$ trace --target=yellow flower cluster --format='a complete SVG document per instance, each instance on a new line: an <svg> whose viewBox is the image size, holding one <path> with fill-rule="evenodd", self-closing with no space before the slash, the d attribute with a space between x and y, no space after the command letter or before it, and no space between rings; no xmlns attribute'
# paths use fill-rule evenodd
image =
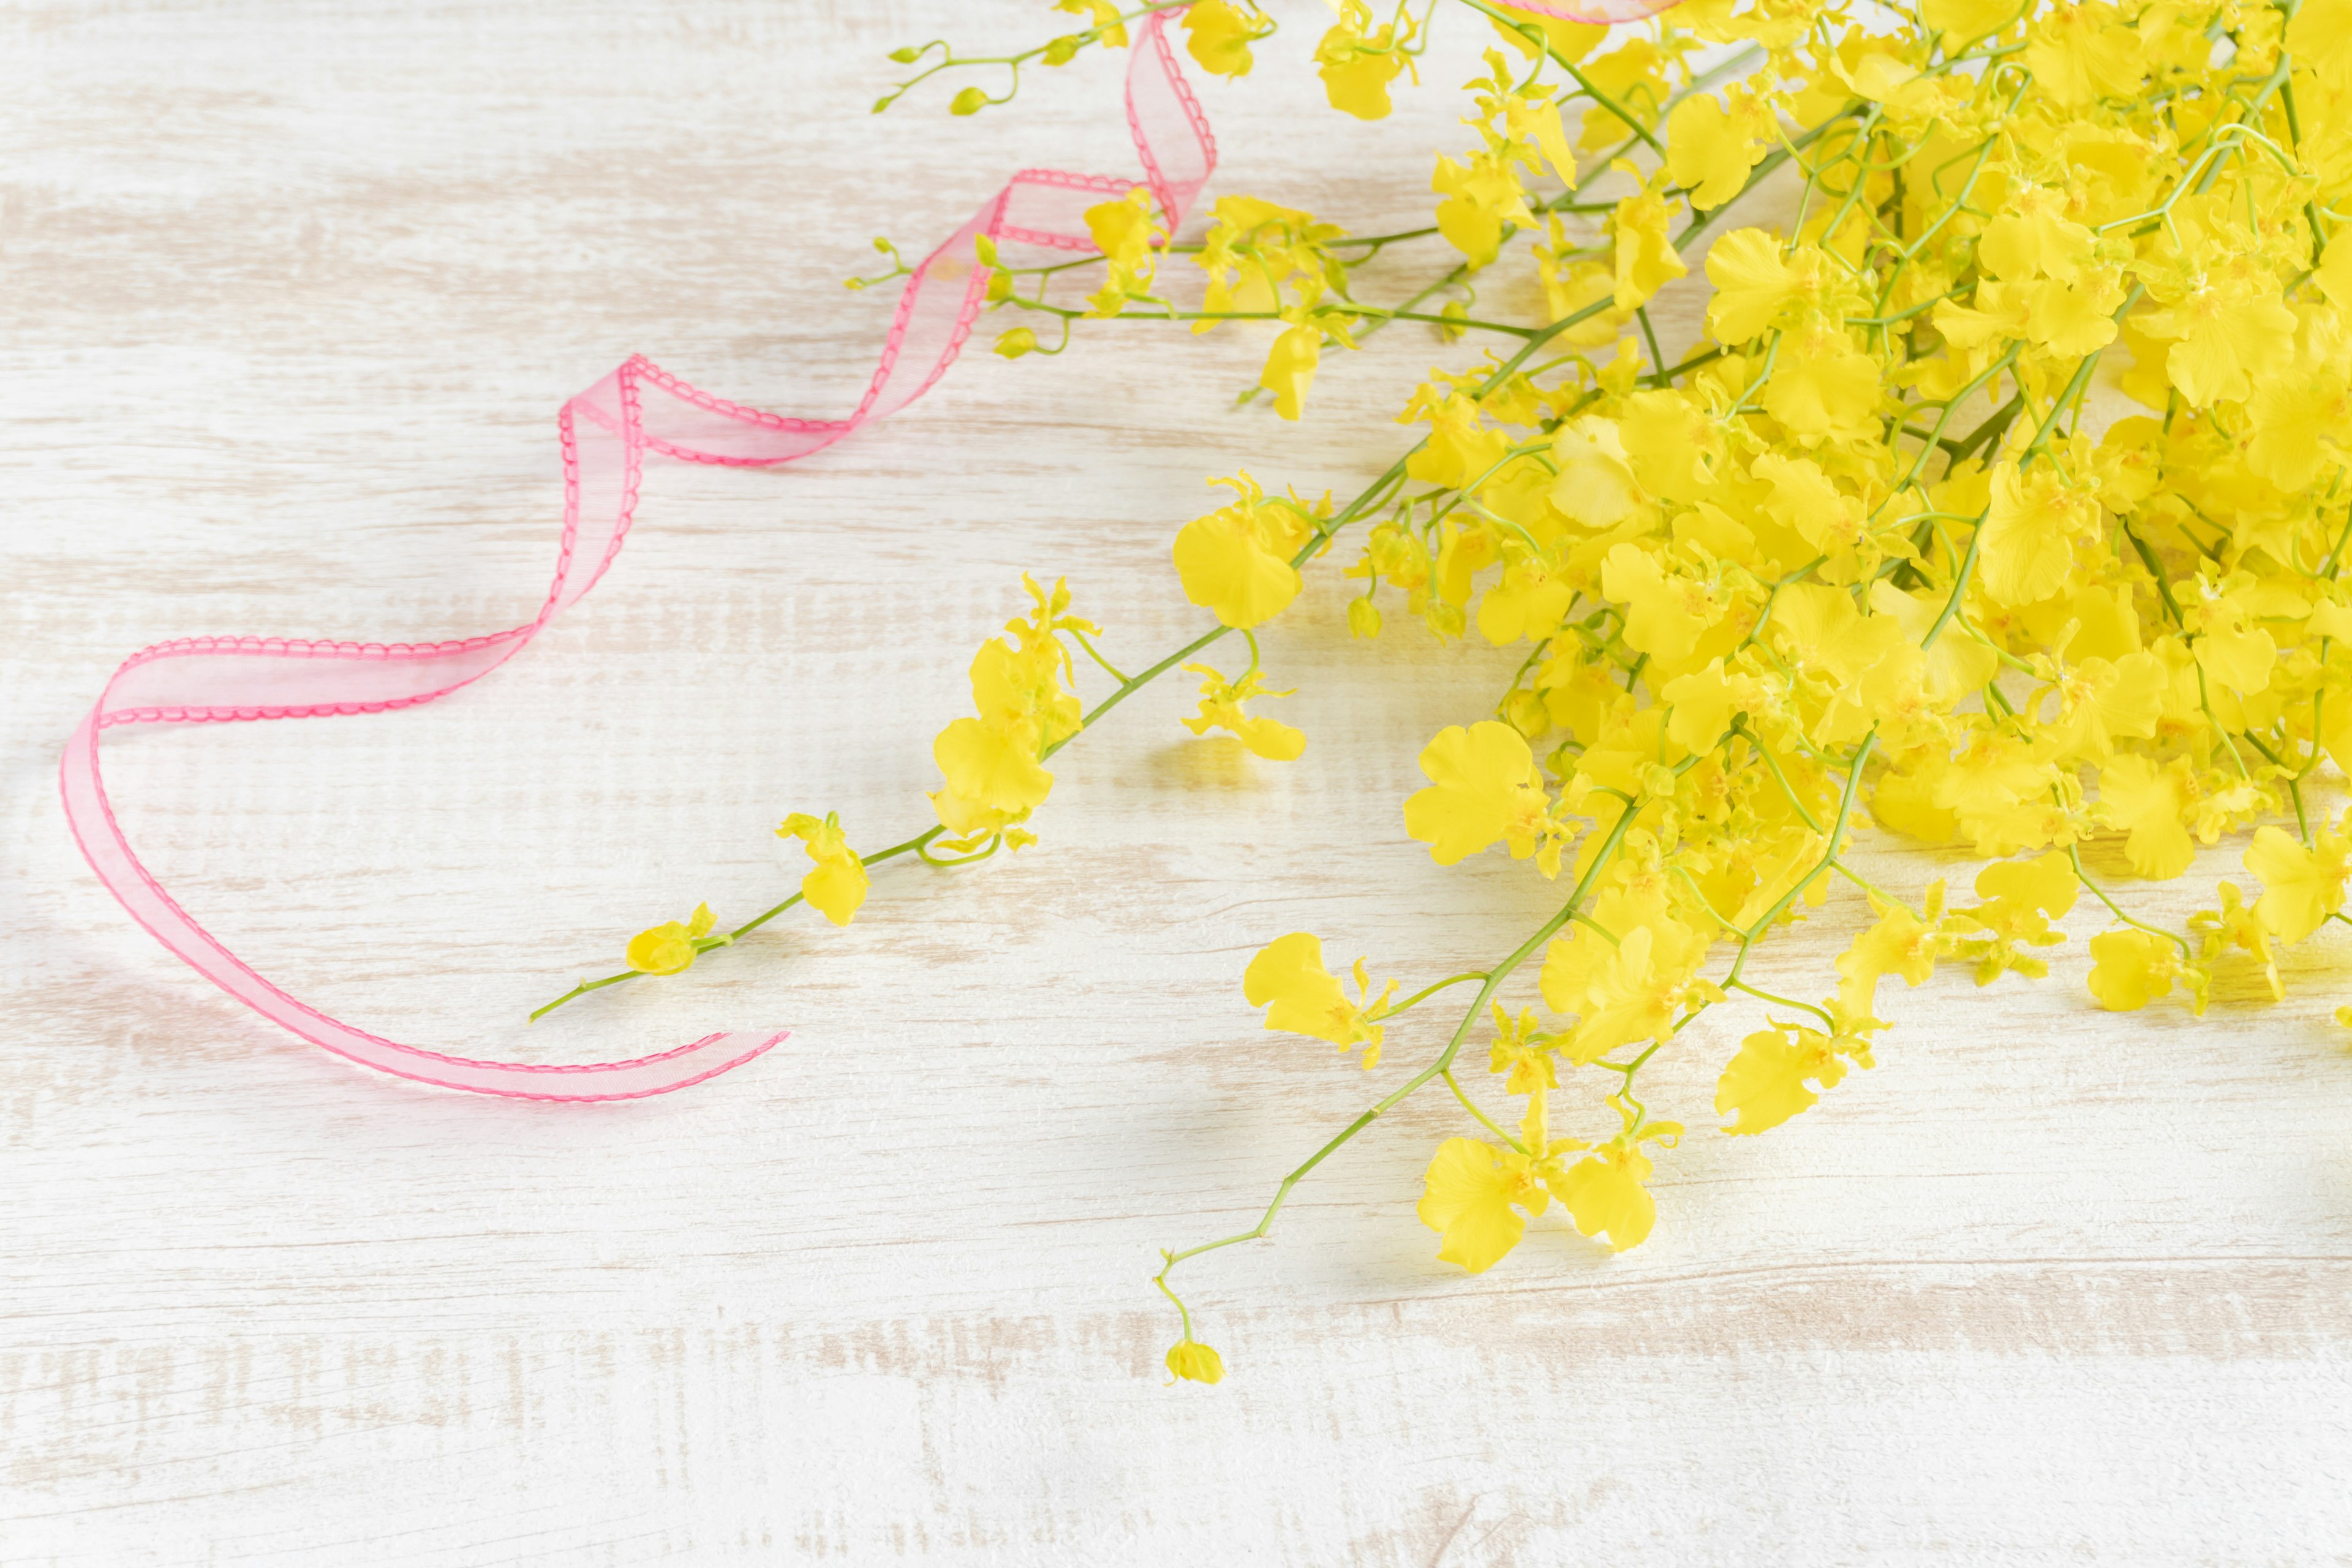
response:
<svg viewBox="0 0 2352 1568"><path fill-rule="evenodd" d="M1034 838L1016 826L1047 798L1055 776L1042 765L1044 756L1080 729L1080 700L1064 688L1073 659L1059 633L1099 633L1095 624L1067 613L1071 596L1064 581L1057 580L1050 595L1024 574L1024 584L1033 599L1032 614L1005 624L1012 639L994 637L982 644L970 668L976 716L954 720L938 737L933 751L945 784L930 795L940 824L956 838L946 847L964 851L1002 834L1016 847Z"/></svg>
<svg viewBox="0 0 2352 1568"><path fill-rule="evenodd" d="M1423 442L1339 522L1366 521L1350 626L1377 637L1383 585L1441 641L1472 635L1528 651L1495 715L1433 738L1402 824L1444 866L1496 847L1574 885L1554 919L1475 981L1479 998L1428 1066L1375 1110L1441 1077L1485 1131L1437 1149L1419 1211L1447 1262L1487 1268L1557 1202L1576 1229L1622 1250L1651 1232L1653 1153L1681 1135L1636 1098L1643 1065L1742 994L1768 1010L1722 1062L1713 1108L1733 1135L1780 1127L1874 1060L1879 981L1921 984L1948 961L1977 980L2042 976L2078 902L2094 897L2116 927L2090 940L2090 992L2125 1011L2179 992L2201 1013L2221 963L2249 962L2279 994L2278 952L2344 916L2352 828L2318 815L2319 769L2352 765L2352 593L2341 568L2352 525L2352 241L2336 238L2352 191L2352 6L1927 1L1915 12L1692 1L1654 31L1602 37L1471 1L1515 47L1470 85L1478 146L1436 163L1434 226L1470 275L1526 255L1551 318L1520 342L1559 345L1430 375L1403 403ZM1372 1047L1424 994L1373 1010L1348 1001L1309 932L1290 933L1250 963L1244 992L1273 1028ZM1744 977L1752 948L1843 879L1871 909L1819 1005L1763 994ZM1273 587L1227 623L1259 626L1298 592L1284 567L1307 535L1245 535L1246 509L1180 536L1179 566L1196 603L1258 562ZM1870 826L1982 858L1971 903L1948 908L1940 880L1908 900L1864 881L1848 847ZM2250 874L2177 931L2129 913L2123 878L2179 878L2202 847L2251 828ZM1492 1016L1491 1071L1527 1106L1513 1131L1478 1108L1454 1065L1478 1016ZM1706 337L1669 359L1646 307L1695 269L1706 278ZM1617 1131L1592 1142L1549 1131L1564 1074L1591 1076ZM1740 197L1788 163L1802 183L1793 218L1748 217ZM1698 79L1699 46L1748 45L1733 79ZM1510 1015L1494 996L1525 964L1544 1008ZM2144 415L2091 403L2095 384L2140 403ZM2095 876L2083 850L2106 841L2115 870ZM1612 152L1598 177L1572 160Z"/></svg>
<svg viewBox="0 0 2352 1568"><path fill-rule="evenodd" d="M1278 936L1245 965L1242 992L1269 1029L1326 1041L1375 1071L1419 1007L1455 985L1475 992L1440 1043L1286 1177L1254 1228L1165 1255L1156 1282L1182 1317L1172 1376L1214 1384L1224 1373L1168 1278L1187 1258L1267 1235L1294 1185L1407 1098L1440 1081L1476 1128L1435 1148L1417 1210L1446 1263L1483 1271L1549 1215L1620 1251L1657 1224L1656 1163L1685 1132L1645 1105L1643 1072L1662 1051L1704 1051L1722 1131L1754 1135L1790 1122L1877 1058L1882 981L2036 979L2091 915L2085 984L2099 1006L2126 1012L2173 997L2201 1015L2231 968L2282 996L2281 952L2351 918L2352 817L2324 809L2352 759L2352 0L1689 0L1647 25L1609 29L1478 0L1436 0L1493 28L1457 150L1436 158L1426 219L1394 234L1352 236L1299 208L1227 195L1198 242L1174 237L1140 190L1087 215L1100 258L1015 269L982 247L991 304L1092 331L1145 320L1265 332L1260 386L1281 418L1301 418L1326 352L1405 321L1494 344L1481 363L1431 370L1398 399L1412 447L1349 502L1271 495L1245 472L1172 542L1178 581L1216 625L1133 678L1104 661L1058 583L973 661L974 709L939 735L938 827L861 861L832 817L786 820L814 862L801 895L838 922L857 910L871 861L937 842L970 858L1025 839L1055 749L1168 668L1202 679L1192 732L1228 731L1263 760L1297 759L1307 737L1246 706L1268 696L1255 632L1301 599L1308 566L1350 532L1349 627L1366 639L1402 624L1525 652L1507 690L1426 741L1399 826L1445 867L1499 847L1554 888L1551 914L1494 962L1404 995L1359 959L1349 989L1308 931ZM1337 111L1378 120L1425 46L1430 13L1334 0L1312 66ZM1971 900L1874 886L1852 857L1867 832L1972 857ZM1192 58L1219 75L1246 75L1276 21L1251 0L1194 0L1181 19ZM1757 945L1805 918L1853 933L1811 1003L1748 978ZM2181 878L2200 850L2242 835L2244 872L2177 928L2133 909L2133 880ZM1087 26L1024 55L966 64L1065 63L1086 47L1120 47L1139 11L1062 0ZM1357 289L1363 262L1415 245L1443 256L1430 287L1391 304ZM631 943L634 969L671 973L718 942L705 910ZM1456 1066L1483 1022L1492 1090L1523 1104L1491 1116ZM1251 657L1234 679L1194 656L1238 631ZM1118 683L1082 710L1073 647ZM1663 293L1704 331L1671 343L1651 314ZM1192 254L1204 279L1198 310L1183 306L1171 255ZM1066 273L1102 268L1084 299L1053 297ZM1481 299L1526 300L1532 321L1482 315ZM1039 348L1016 326L999 352Z"/></svg>

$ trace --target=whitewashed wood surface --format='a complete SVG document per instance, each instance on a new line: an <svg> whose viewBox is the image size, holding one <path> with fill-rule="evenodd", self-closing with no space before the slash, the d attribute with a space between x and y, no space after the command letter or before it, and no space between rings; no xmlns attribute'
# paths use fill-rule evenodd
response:
<svg viewBox="0 0 2352 1568"><path fill-rule="evenodd" d="M1318 1043L1261 1032L1238 991L1246 954L1293 928L1423 981L1505 952L1557 892L1499 858L1440 872L1401 827L1422 741L1491 703L1517 654L1347 639L1328 571L1266 640L1310 749L1286 769L1184 735L1180 691L1153 690L1065 755L1036 850L954 874L890 867L851 931L793 918L679 980L609 991L525 1033L523 1014L698 899L740 919L799 874L768 830L785 810L837 808L868 847L924 822L929 737L962 707L969 651L1018 605L1017 573L1067 574L1117 654L1146 658L1197 624L1166 567L1169 537L1234 466L1306 489L1360 483L1406 438L1381 416L1444 346L1412 329L1327 366L1304 427L1231 408L1259 342L1099 327L1061 361L969 359L904 417L783 472L655 468L629 548L598 593L483 687L414 713L118 738L110 774L135 843L186 904L267 974L363 1027L458 1052L580 1059L736 1026L793 1026L786 1048L692 1093L617 1108L508 1104L402 1086L307 1048L217 994L131 925L70 847L51 783L58 746L115 660L151 639L216 632L385 638L462 636L525 619L549 573L558 521L553 411L632 351L740 401L822 416L850 404L887 321L888 295L842 292L876 232L926 246L1024 163L1128 170L1114 63L1037 77L1014 108L950 121L939 90L869 120L888 47L946 31L977 45L1047 37L1057 20L1034 4L19 2L0 14L0 658L5 809L0 1055L0 1563L35 1565L773 1563L2304 1563L2352 1562L2352 1064L2333 1023L2347 955L2315 943L2278 1008L2238 973L2210 1016L2098 1015L2083 991L2084 910L2049 984L1892 991L1883 1064L1765 1139L1720 1137L1706 1102L1742 1016L1703 1023L1658 1075L1658 1106L1697 1130L1658 1170L1658 1234L1616 1258L1552 1220L1476 1280L1440 1265L1412 1208L1430 1148L1459 1118L1434 1097L1400 1110L1298 1191L1274 1240L1191 1264L1184 1282L1234 1374L1217 1389L1162 1386L1173 1320L1147 1283L1157 1251L1246 1226L1283 1170L1434 1047L1442 1016L1401 1027L1369 1079ZM1379 226L1421 213L1475 35L1458 19L1394 121L1363 130L1314 108L1309 5L1250 80L1203 90L1226 154L1216 183ZM1783 988L1816 991L1859 911L1843 900L1770 954ZM1908 886L1964 861L1890 855Z"/></svg>

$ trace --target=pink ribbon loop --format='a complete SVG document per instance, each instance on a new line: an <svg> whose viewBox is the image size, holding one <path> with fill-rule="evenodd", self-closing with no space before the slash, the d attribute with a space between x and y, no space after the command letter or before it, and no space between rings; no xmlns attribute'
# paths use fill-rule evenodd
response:
<svg viewBox="0 0 2352 1568"><path fill-rule="evenodd" d="M480 679L522 649L561 611L588 593L617 555L633 519L645 454L724 466L763 466L789 461L824 447L920 396L952 363L983 304L986 273L975 261L973 236L987 234L1011 263L1092 250L1083 210L1134 188L1138 180L1034 170L1020 173L917 268L904 289L876 372L857 408L845 420L807 420L762 413L698 391L636 356L567 403L558 416L566 493L556 574L535 618L521 626L455 642L386 644L212 637L154 644L124 661L66 746L59 772L68 824L97 876L152 935L226 992L302 1038L367 1067L415 1081L489 1095L558 1101L624 1100L684 1089L752 1059L785 1038L784 1031L714 1034L656 1056L577 1065L483 1062L397 1043L348 1026L290 995L236 957L185 911L138 859L109 804L101 764L101 735L111 728L335 716L382 711L438 700ZM1167 12L1139 27L1126 81L1127 113L1144 177L1173 232L1214 169L1215 142L1166 39Z"/></svg>

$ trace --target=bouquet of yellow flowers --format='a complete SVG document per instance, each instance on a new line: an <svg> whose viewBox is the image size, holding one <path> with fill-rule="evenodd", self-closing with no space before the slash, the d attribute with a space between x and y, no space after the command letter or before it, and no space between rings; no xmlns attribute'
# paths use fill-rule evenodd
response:
<svg viewBox="0 0 2352 1568"><path fill-rule="evenodd" d="M1085 214L1098 255L1022 268L977 245L1005 356L1046 353L1102 321L1277 323L1259 386L1283 419L1305 417L1321 359L1398 321L1494 344L1475 369L1431 372L1398 405L1419 438L1374 482L1341 503L1223 479L1230 499L1174 533L1173 569L1214 626L1131 676L1109 661L1058 582L973 660L973 709L939 734L935 822L892 847L860 856L830 816L784 820L813 862L799 895L728 934L701 911L633 942L629 973L670 973L803 900L839 924L859 911L870 864L909 853L945 866L1032 844L1055 754L1140 687L1175 670L1201 681L1192 731L1226 731L1270 763L1300 756L1307 737L1257 709L1276 697L1254 632L1291 605L1310 569L1353 580L1352 632L1525 647L1510 688L1428 740L1401 826L1444 866L1499 847L1558 889L1553 912L1484 968L1406 989L1358 961L1343 977L1312 932L1276 934L1239 977L1265 1024L1379 1060L1391 1026L1451 990L1460 1008L1406 1078L1286 1175L1250 1230L1167 1253L1156 1282L1182 1314L1172 1373L1214 1383L1223 1371L1169 1281L1176 1264L1269 1233L1294 1185L1384 1113L1435 1083L1460 1103L1466 1131L1433 1150L1418 1213L1447 1261L1486 1270L1556 1201L1580 1233L1626 1249L1653 1229L1652 1164L1685 1133L1643 1100L1643 1071L1712 1008L1757 1008L1720 1070L1712 1108L1728 1134L1762 1133L1812 1107L1879 1048L1878 986L1963 963L1978 981L2044 974L2055 921L2089 897L2112 922L2089 942L2091 995L2118 1012L2174 996L2201 1014L2219 964L2250 964L2278 992L2277 951L2341 921L2352 841L2321 809L2322 763L2352 764L2352 243L2335 235L2352 200L2352 0L1688 1L1636 27L1480 0L1338 0L1313 58L1335 111L1381 119L1442 9L1493 30L1457 153L1436 159L1425 226L1364 237L1258 196L1223 195L1199 241L1178 241L1142 187ZM942 43L898 52L918 83L941 72L1007 73L956 93L956 114L1010 100L1024 65L1061 66L1165 10L1203 69L1240 77L1276 23L1249 0L1061 1L1085 26L1022 54L968 59ZM1813 1000L1766 992L1748 977L1751 954L1844 881L1868 908ZM2135 915L2129 879L2086 869L2082 846L2105 836L2134 879L2179 878L2200 846L2242 833L2247 872L2178 930ZM1872 830L1987 860L1967 894L1866 880L1851 849ZM1372 257L1416 246L1441 258L1426 289L1386 305L1358 297L1352 277ZM1704 276L1706 337L1669 354L1649 305ZM1532 276L1540 321L1492 320L1477 300L1514 269ZM1769 179L1794 196L1788 222L1755 222L1742 201ZM2099 368L2141 412L2095 416L2087 401ZM1115 684L1089 706L1075 691L1079 657ZM1498 999L1531 977L1542 1009Z"/></svg>

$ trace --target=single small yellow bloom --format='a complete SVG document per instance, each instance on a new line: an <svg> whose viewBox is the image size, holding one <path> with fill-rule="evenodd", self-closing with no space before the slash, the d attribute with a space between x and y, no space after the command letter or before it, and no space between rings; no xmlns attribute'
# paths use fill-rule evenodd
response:
<svg viewBox="0 0 2352 1568"><path fill-rule="evenodd" d="M2088 977L2088 987L2105 1009L2120 1012L2138 1010L2153 999L2168 994L2181 968L2175 945L2143 931L2127 930L2106 932L2093 938L2088 944L2095 964Z"/></svg>
<svg viewBox="0 0 2352 1568"><path fill-rule="evenodd" d="M1324 34L1314 54L1330 106L1365 121L1383 119L1391 112L1390 84L1411 61L1402 47L1412 37L1414 25L1412 16L1400 12L1400 22L1373 28L1367 0L1339 0L1339 20Z"/></svg>
<svg viewBox="0 0 2352 1568"><path fill-rule="evenodd" d="M1378 1062L1384 1031L1378 1020L1384 1016L1398 985L1394 980L1375 998L1365 960L1360 959L1353 969L1360 997L1350 1003L1339 980L1325 967L1319 938L1302 931L1276 939L1253 958L1244 975L1244 997L1252 1006L1270 1005L1263 1026L1268 1030L1294 1032L1331 1042L1344 1051L1360 1043L1367 1047L1361 1066L1368 1070Z"/></svg>
<svg viewBox="0 0 2352 1568"><path fill-rule="evenodd" d="M1694 93L1676 107L1667 120L1667 166L1677 183L1688 188L1691 206L1702 211L1719 206L1743 191L1750 167L1761 157L1773 125L1769 111L1739 98L1729 110L1707 93Z"/></svg>
<svg viewBox="0 0 2352 1568"><path fill-rule="evenodd" d="M1629 1141L1619 1139L1590 1154L1551 1183L1551 1190L1566 1206L1579 1231L1589 1237L1605 1237L1612 1250L1621 1252L1640 1244L1653 1231L1655 1216L1655 1202L1643 1184L1654 1170L1651 1160Z"/></svg>
<svg viewBox="0 0 2352 1568"><path fill-rule="evenodd" d="M869 879L860 858L847 845L836 814L830 813L821 820L806 813L793 813L775 830L779 837L801 839L814 866L802 880L803 898L837 927L848 924L866 896Z"/></svg>
<svg viewBox="0 0 2352 1568"><path fill-rule="evenodd" d="M1234 79L1248 74L1255 65L1250 46L1274 31L1274 24L1251 4L1236 6L1228 0L1195 0L1181 14L1180 24L1187 34L1187 49L1205 71Z"/></svg>
<svg viewBox="0 0 2352 1568"><path fill-rule="evenodd" d="M1188 1338L1181 1341L1167 1352L1164 1363L1176 1379L1212 1384L1221 1382L1224 1374L1221 1355L1213 1348Z"/></svg>
<svg viewBox="0 0 2352 1568"><path fill-rule="evenodd" d="M1318 368L1322 334L1317 327L1302 322L1288 327L1275 339L1258 384L1275 395L1276 412L1283 419L1296 421L1301 417L1304 401Z"/></svg>
<svg viewBox="0 0 2352 1568"><path fill-rule="evenodd" d="M1924 923L1900 904L1883 907L1879 920L1835 963L1842 979L1838 990L1839 1002L1853 1017L1868 1017L1872 1014L1877 983L1886 973L1901 974L1907 985L1915 987L1929 980L1933 972L1937 950L1933 921L1943 892L1940 881L1929 890L1929 922Z"/></svg>
<svg viewBox="0 0 2352 1568"><path fill-rule="evenodd" d="M1453 1138L1441 1145L1424 1174L1424 1193L1416 1211L1423 1223L1444 1237L1438 1256L1473 1274L1482 1272L1509 1252L1523 1236L1527 1224L1513 1205L1540 1216L1551 1200L1528 1154L1466 1138Z"/></svg>
<svg viewBox="0 0 2352 1568"><path fill-rule="evenodd" d="M1213 611L1223 624L1238 628L1255 627L1285 609L1301 590L1302 579L1291 561L1313 533L1308 510L1294 501L1269 500L1249 474L1244 473L1223 482L1238 491L1235 502L1188 523L1178 531L1172 548L1173 560L1188 600Z"/></svg>
<svg viewBox="0 0 2352 1568"><path fill-rule="evenodd" d="M1780 1125L1815 1104L1819 1095L1805 1084L1810 1078L1826 1091L1844 1077L1847 1066L1832 1047L1832 1037L1811 1028L1774 1026L1748 1035L1719 1078L1715 1100L1717 1113L1738 1118L1723 1131L1733 1135L1756 1134Z"/></svg>
<svg viewBox="0 0 2352 1568"><path fill-rule="evenodd" d="M632 970L649 974L673 974L689 968L698 954L697 941L710 932L716 921L707 903L698 903L688 922L670 921L637 933L626 945L624 960Z"/></svg>
<svg viewBox="0 0 2352 1568"><path fill-rule="evenodd" d="M1237 681L1228 682L1217 669L1204 664L1185 664L1182 669L1202 676L1199 712L1181 721L1196 735L1205 735L1212 728L1222 728L1237 736L1252 753L1271 761L1290 762L1303 754L1307 740L1302 731L1271 718L1246 713L1244 705L1254 698L1281 698L1292 692L1265 690L1264 671L1252 668Z"/></svg>
<svg viewBox="0 0 2352 1568"><path fill-rule="evenodd" d="M1422 752L1419 764L1433 783L1406 800L1404 813L1408 834L1431 846L1432 858L1439 866L1452 865L1504 839L1517 859L1534 854L1549 834L1556 830L1541 780L1527 741L1507 724L1487 720L1466 729L1455 725L1441 731Z"/></svg>
<svg viewBox="0 0 2352 1568"><path fill-rule="evenodd" d="M1147 187L1136 186L1123 199L1092 205L1083 214L1090 237L1108 263L1104 285L1088 301L1090 314L1100 317L1116 316L1130 300L1149 294L1155 268L1155 245L1166 237L1158 227L1152 195Z"/></svg>
<svg viewBox="0 0 2352 1568"><path fill-rule="evenodd" d="M2284 942L2294 942L2309 935L2344 905L2347 872L2352 874L2352 846L2340 831L2322 831L2307 848L2277 826L2260 827L2243 858L2247 868L2263 880L2265 889L2254 910L2267 931Z"/></svg>
<svg viewBox="0 0 2352 1568"><path fill-rule="evenodd" d="M1687 269L1675 250L1670 232L1673 211L1661 191L1670 175L1661 172L1657 189L1646 189L1618 203L1607 222L1612 238L1615 284L1613 300L1617 310L1630 311L1647 302L1664 283L1686 275Z"/></svg>

